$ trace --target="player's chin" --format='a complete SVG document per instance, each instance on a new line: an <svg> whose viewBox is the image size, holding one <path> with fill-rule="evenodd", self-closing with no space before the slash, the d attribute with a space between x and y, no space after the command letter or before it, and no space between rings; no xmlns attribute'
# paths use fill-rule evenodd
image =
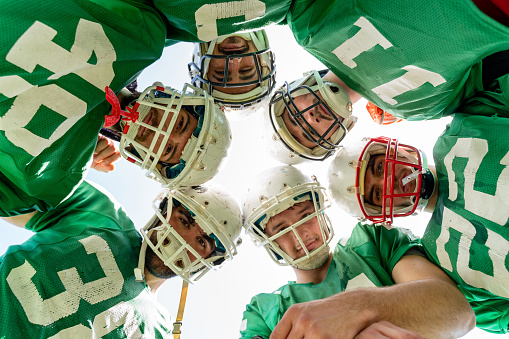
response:
<svg viewBox="0 0 509 339"><path fill-rule="evenodd" d="M145 260L145 265L150 273L154 276L161 279L169 279L177 276L169 267L165 265L161 259L157 256L151 248L147 248Z"/></svg>

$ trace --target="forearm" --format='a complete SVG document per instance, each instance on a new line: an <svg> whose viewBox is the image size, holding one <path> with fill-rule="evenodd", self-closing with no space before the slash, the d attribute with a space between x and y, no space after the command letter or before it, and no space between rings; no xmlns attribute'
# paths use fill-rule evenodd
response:
<svg viewBox="0 0 509 339"><path fill-rule="evenodd" d="M352 300L353 307L358 308L361 315L367 325L384 320L428 338L455 338L463 336L475 326L475 316L464 296L456 287L446 282L436 279L424 279L395 285L388 287L374 289L358 290L344 293L344 298Z"/></svg>

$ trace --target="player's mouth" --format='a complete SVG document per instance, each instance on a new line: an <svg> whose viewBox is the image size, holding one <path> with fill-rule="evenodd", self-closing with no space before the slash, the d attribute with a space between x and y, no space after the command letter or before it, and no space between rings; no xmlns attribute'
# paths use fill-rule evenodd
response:
<svg viewBox="0 0 509 339"><path fill-rule="evenodd" d="M412 172L409 168L408 170L404 170L401 174L399 178L399 182L400 188L403 193L412 193L415 191L416 183L416 179L412 180L405 185L403 183L403 179L412 174Z"/></svg>

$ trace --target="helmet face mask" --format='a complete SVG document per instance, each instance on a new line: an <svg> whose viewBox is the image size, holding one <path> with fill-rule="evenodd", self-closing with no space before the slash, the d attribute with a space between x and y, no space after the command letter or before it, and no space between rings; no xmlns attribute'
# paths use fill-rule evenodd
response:
<svg viewBox="0 0 509 339"><path fill-rule="evenodd" d="M223 107L230 119L237 120L242 120L260 109L264 109L268 102L270 94L275 85L275 74L276 68L274 55L270 48L267 36L264 30L252 32L232 34L220 37L210 42L196 44L192 62L188 64L188 68L192 83L206 91L218 103ZM219 54L216 50L225 40L230 38L241 39L251 47L249 53L244 49ZM250 71L250 79L241 80L249 75L230 71L232 63L244 64ZM210 77L212 68L216 70L222 79L214 79ZM239 81L232 79L233 75L238 76Z"/></svg>
<svg viewBox="0 0 509 339"><path fill-rule="evenodd" d="M365 198L359 200L362 209L368 219L375 223L386 223L391 224L394 217L402 217L411 215L415 213L419 205L422 183L423 162L420 151L412 146L399 144L398 139L382 138L371 139L367 144L359 160L365 160L371 147L376 144L385 146L385 158L383 161L383 188L380 211L378 215L368 212L366 205ZM413 173L402 179L403 183L409 184L410 182L415 180L415 188L408 192L396 192L396 187L402 190L402 183L397 180L396 176L397 170L397 166L407 166ZM361 168L357 168L357 180L364 180L367 169L364 169L364 175L361 175ZM400 200L396 206L396 199Z"/></svg>
<svg viewBox="0 0 509 339"><path fill-rule="evenodd" d="M264 115L264 124L266 131L263 136L270 154L279 161L288 164L296 164L311 160L322 161L334 154L349 130L354 126L357 119L352 114L352 104L346 91L340 86L334 83L325 81L317 71L311 71L305 77L284 85L276 91L270 102L268 115ZM314 127L308 120L311 116L320 119ZM306 146L299 139L306 139Z"/></svg>
<svg viewBox="0 0 509 339"><path fill-rule="evenodd" d="M434 185L434 178L428 168L425 154L415 147L399 143L398 139L392 139L384 137L364 138L360 143L347 146L344 150L340 151L329 168L329 188L335 201L343 208L356 217L378 223L392 224L394 217L403 217L419 213L426 205L433 191ZM373 184L373 180L382 177L380 186Z"/></svg>
<svg viewBox="0 0 509 339"><path fill-rule="evenodd" d="M301 85L291 90L287 82L285 82L286 90L277 91L274 95L271 101L271 106L277 101L282 100L286 108L286 111L292 121L295 122L311 141L315 143L317 147L319 147L327 151L331 151L335 150L346 135L348 131L342 123L340 119L319 96L308 85ZM317 132L315 128L303 117L303 114L319 106L323 107L333 120L330 126L322 133ZM294 101L294 97L308 94L314 96L313 102L311 105L303 109L298 108ZM332 132L336 132L340 128L339 134L343 135L339 139L332 141L327 136ZM293 95L298 93L298 95Z"/></svg>
<svg viewBox="0 0 509 339"><path fill-rule="evenodd" d="M137 118L131 119L123 118L121 122L122 134L119 147L121 155L129 161L147 170L146 175L168 187L175 187L201 184L209 180L217 173L227 154L231 141L231 133L229 124L224 114L208 95L202 90L186 83L182 91L164 87L158 82L145 90L138 99L128 110L137 114ZM171 164L160 161L164 151L171 155L168 145L172 147L176 154L181 153L180 158ZM186 142L167 142L173 138L174 126L179 135L184 132L190 135ZM145 134L149 130L153 132L152 140L149 146L143 145L139 142L139 133ZM157 114L161 117L157 126L153 126L153 116ZM151 121L144 121L150 118Z"/></svg>
<svg viewBox="0 0 509 339"><path fill-rule="evenodd" d="M246 218L244 224L246 231L257 246L263 246L273 261L282 266L290 265L302 269L313 269L322 264L329 254L329 244L333 236L333 231L330 221L324 211L330 206L326 197L324 188L317 183L294 168L286 166L274 168L259 175L259 179L244 197L243 202L243 208ZM307 201L312 201L313 211L292 225L285 225L285 228L272 235L267 234L267 225L272 217L279 215L295 205ZM322 243L310 251L306 247L306 241L299 232L301 227L310 227L309 222L316 223ZM285 252L278 244L278 240L288 235L289 232L294 237L303 251L302 256L295 258L290 254ZM316 221L310 220L316 218Z"/></svg>
<svg viewBox="0 0 509 339"><path fill-rule="evenodd" d="M242 221L242 217L238 203L218 185L208 184L203 186L197 186L183 190L163 191L156 198L153 203L155 214L141 231L144 240L142 248L149 247L162 262L166 266L177 275L190 282L195 282L210 270L217 270L232 259L237 253L236 247L239 243L239 238ZM210 246L211 251L207 256L203 256L184 239L182 232L176 225L170 225L174 213L176 213L173 220L184 217L189 224L197 224L189 227L199 227L213 245ZM141 249L140 256L139 269L143 270L145 259L145 250Z"/></svg>

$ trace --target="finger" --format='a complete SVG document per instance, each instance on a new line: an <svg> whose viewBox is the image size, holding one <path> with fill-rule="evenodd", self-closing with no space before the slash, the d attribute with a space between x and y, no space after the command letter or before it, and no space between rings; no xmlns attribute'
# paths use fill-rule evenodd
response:
<svg viewBox="0 0 509 339"><path fill-rule="evenodd" d="M288 315L288 310L283 317L274 329L270 337L270 339L284 339L288 338L288 336L292 328L292 319Z"/></svg>
<svg viewBox="0 0 509 339"><path fill-rule="evenodd" d="M116 167L112 164L106 164L102 162L101 163L97 163L93 162L91 166L94 170L107 173L113 171L115 168Z"/></svg>
<svg viewBox="0 0 509 339"><path fill-rule="evenodd" d="M110 145L113 145L113 143L107 138L103 136L99 135L97 143L95 148L94 153L95 154L100 152L106 148Z"/></svg>
<svg viewBox="0 0 509 339"><path fill-rule="evenodd" d="M108 158L109 157L114 156L117 152L120 157L120 155L116 149L115 149L114 145L111 145L94 154L93 157L95 162L100 162ZM114 161L109 161L110 163Z"/></svg>

